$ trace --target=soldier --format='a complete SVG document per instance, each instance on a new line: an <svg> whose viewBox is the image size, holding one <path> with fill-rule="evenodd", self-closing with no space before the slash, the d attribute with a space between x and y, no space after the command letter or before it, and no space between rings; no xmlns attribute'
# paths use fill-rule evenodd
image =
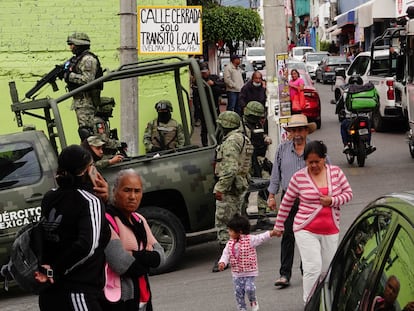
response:
<svg viewBox="0 0 414 311"><path fill-rule="evenodd" d="M88 138L82 141L81 145L84 149L88 150L91 154L96 168L100 171L105 168L111 165L119 163L123 161L124 157L123 155L119 154L112 155L104 154L104 150L105 142L98 136L89 136Z"/></svg>
<svg viewBox="0 0 414 311"><path fill-rule="evenodd" d="M68 91L71 91L96 79L103 75L102 67L97 56L90 52L90 40L87 34L77 32L70 35L67 39L67 43L74 55L70 60L65 63L65 69L64 78L67 84ZM93 124L93 119L96 112L96 108L99 104L100 100L100 92L104 86L102 84L93 89L79 93L73 96L72 110L75 110L79 127L79 135L81 136L82 129L86 129L92 132Z"/></svg>
<svg viewBox="0 0 414 311"><path fill-rule="evenodd" d="M241 213L241 205L248 186L249 173L253 151L253 147L249 138L244 135L240 127L240 117L236 112L230 111L225 111L220 114L217 120L217 124L222 128L224 136L221 144L217 147L215 173L217 180L213 191L216 201L215 226L217 230L217 237L219 244L219 253L221 254L229 238L227 227L228 221L237 213ZM212 269L213 272L219 272L217 260Z"/></svg>
<svg viewBox="0 0 414 311"><path fill-rule="evenodd" d="M246 135L247 135L253 144L254 150L252 157L252 164L250 173L252 177L267 178L269 179L272 168L272 164L266 157L267 146L272 143L271 138L265 134L264 126L265 110L263 104L257 101L250 101L246 106L243 118L243 123ZM269 230L273 229L274 224L269 219L266 214L266 211L268 207L267 200L268 194L267 190L263 190L258 193L257 199L258 213L257 223L255 227L257 229ZM242 213L246 210L250 193L247 193L243 204Z"/></svg>
<svg viewBox="0 0 414 311"><path fill-rule="evenodd" d="M158 118L148 123L144 133L143 142L147 153L148 152L153 152L178 148L183 147L185 142L184 133L182 125L172 118L171 119L172 106L171 102L167 100L162 100L156 103L155 108L158 114Z"/></svg>

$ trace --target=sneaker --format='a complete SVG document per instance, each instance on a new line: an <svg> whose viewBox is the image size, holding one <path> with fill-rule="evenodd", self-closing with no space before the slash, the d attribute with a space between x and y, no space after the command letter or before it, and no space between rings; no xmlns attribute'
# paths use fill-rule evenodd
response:
<svg viewBox="0 0 414 311"><path fill-rule="evenodd" d="M254 301L250 303L251 307L251 310L254 311L258 311L259 309L259 305L257 301Z"/></svg>
<svg viewBox="0 0 414 311"><path fill-rule="evenodd" d="M345 154L349 153L350 149L350 147L348 144L344 146L343 153Z"/></svg>
<svg viewBox="0 0 414 311"><path fill-rule="evenodd" d="M372 145L370 145L369 147L368 145L367 151L367 155L368 155L374 152L375 150L376 152L376 147Z"/></svg>
<svg viewBox="0 0 414 311"><path fill-rule="evenodd" d="M256 224L255 226L255 230L273 230L274 226L274 222L273 224L269 219L265 218L266 219L258 219Z"/></svg>

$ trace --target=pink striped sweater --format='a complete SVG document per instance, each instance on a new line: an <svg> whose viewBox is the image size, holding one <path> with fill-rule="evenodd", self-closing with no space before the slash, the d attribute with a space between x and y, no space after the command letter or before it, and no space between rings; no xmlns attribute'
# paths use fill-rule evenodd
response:
<svg viewBox="0 0 414 311"><path fill-rule="evenodd" d="M293 231L298 231L302 229L314 219L323 207L320 201L321 194L309 175L307 166L294 174L291 179L280 206L275 225L275 230L284 231L284 223L287 218L296 198L300 200L298 211L295 217L293 227ZM339 228L340 212L340 206L350 201L353 196L352 190L343 171L338 166L330 165L326 165L326 169L328 188L328 195L332 197L332 202L331 206L333 210L332 214L335 225Z"/></svg>

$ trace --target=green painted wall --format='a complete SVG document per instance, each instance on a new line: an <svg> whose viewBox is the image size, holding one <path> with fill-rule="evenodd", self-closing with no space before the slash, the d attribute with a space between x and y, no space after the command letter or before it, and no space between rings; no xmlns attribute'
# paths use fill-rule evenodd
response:
<svg viewBox="0 0 414 311"><path fill-rule="evenodd" d="M0 103L1 107L0 120L0 134L19 131L10 107L11 102L8 85L9 81L15 81L21 100L25 93L45 74L72 56L66 43L67 36L75 31L86 32L91 40L91 51L98 55L104 68L114 69L119 66L120 15L119 17L120 0L59 0L1 0L0 21ZM171 92L167 89L154 92L155 81L151 87L144 87L139 89L140 114L139 131L142 133L147 121L155 116L154 105L155 94L163 95ZM71 101L64 101L60 109L64 122L68 143L78 143L76 114L70 110ZM111 127L120 128L119 103L119 86L115 85L112 89L105 88L101 95L115 97L117 103L111 123ZM186 1L182 0L139 0L139 5L185 5ZM48 96L55 97L65 92L65 84L58 79L59 93L54 93L49 85L42 89L39 98ZM43 128L43 121L37 121L32 118L24 117L24 122L33 123L39 128ZM140 103L152 103L145 106Z"/></svg>

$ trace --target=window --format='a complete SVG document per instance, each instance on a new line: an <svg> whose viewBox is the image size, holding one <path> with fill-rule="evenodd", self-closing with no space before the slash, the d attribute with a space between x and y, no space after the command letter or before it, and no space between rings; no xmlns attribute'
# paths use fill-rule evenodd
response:
<svg viewBox="0 0 414 311"><path fill-rule="evenodd" d="M414 242L413 229L410 223L406 223L402 226L398 226L393 237L395 238L391 248L388 253L384 257L380 271L382 271L381 277L377 282L376 288L372 293L370 299L372 302L375 296L383 296L385 285L389 277L393 275L396 276L400 283L400 290L395 302L396 310L400 310L409 302L414 300L414 272L412 268L412 255L414 247Z"/></svg>
<svg viewBox="0 0 414 311"><path fill-rule="evenodd" d="M363 295L366 283L371 273L377 255L380 250L380 246L391 220L391 214L384 212L378 212L374 211L371 215L364 217L347 237L347 240L335 258L329 280L329 286L332 297L333 305L336 306L338 311L356 310L360 302Z"/></svg>
<svg viewBox="0 0 414 311"><path fill-rule="evenodd" d="M18 143L13 143L0 146L0 188L11 188L31 184L37 181L41 178L41 170L37 156L32 146L27 143L22 142Z"/></svg>
<svg viewBox="0 0 414 311"><path fill-rule="evenodd" d="M370 58L371 57L365 56L360 56L362 57L358 57L353 61L348 70L348 76L357 75L362 76L366 73Z"/></svg>

